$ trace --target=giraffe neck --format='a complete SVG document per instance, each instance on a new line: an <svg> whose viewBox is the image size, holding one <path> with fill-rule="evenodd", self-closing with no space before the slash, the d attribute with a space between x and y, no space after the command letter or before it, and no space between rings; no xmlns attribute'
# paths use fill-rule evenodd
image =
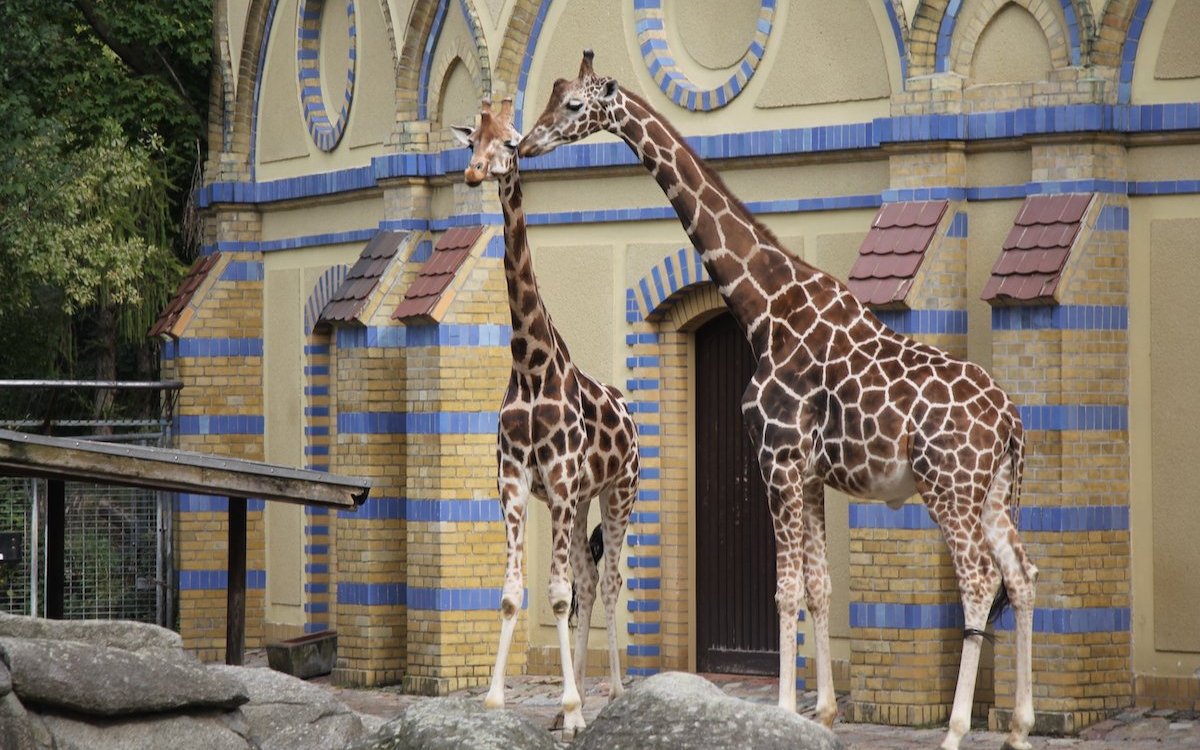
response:
<svg viewBox="0 0 1200 750"><path fill-rule="evenodd" d="M541 372L554 358L556 351L561 351L569 361L565 346L555 330L539 292L528 242L520 176L515 169L499 178L499 191L504 221L505 252L504 263L512 327L511 347L514 368L529 372Z"/></svg>
<svg viewBox="0 0 1200 750"><path fill-rule="evenodd" d="M815 277L833 279L784 251L770 231L763 227L672 127L643 100L621 90L612 105L615 110L613 131L632 148L663 190L729 308L754 343L756 329L763 328L765 297L787 280L803 281Z"/></svg>

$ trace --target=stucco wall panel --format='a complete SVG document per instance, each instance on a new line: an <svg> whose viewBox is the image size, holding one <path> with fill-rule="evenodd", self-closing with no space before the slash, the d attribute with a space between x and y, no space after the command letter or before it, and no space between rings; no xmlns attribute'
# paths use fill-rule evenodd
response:
<svg viewBox="0 0 1200 750"><path fill-rule="evenodd" d="M309 153L311 144L301 111L295 65L296 45L295 20L297 12L296 0L279 0L274 17L274 28L269 30L267 55L259 91L257 121L257 157L260 165L305 158Z"/></svg>
<svg viewBox="0 0 1200 750"><path fill-rule="evenodd" d="M350 149L383 145L395 126L395 62L392 42L388 39L389 29L379 0L367 0L356 5L358 15L357 26L358 46L357 50L356 91L345 138Z"/></svg>
<svg viewBox="0 0 1200 750"><path fill-rule="evenodd" d="M1197 47L1197 41L1200 36L1200 0L1175 0L1162 40L1155 66L1154 77L1158 79L1179 79L1200 77L1200 52Z"/></svg>
<svg viewBox="0 0 1200 750"><path fill-rule="evenodd" d="M1196 4L1194 0L1159 0L1151 5L1139 37L1132 75L1131 101L1135 104L1200 100L1200 77L1183 78L1181 74L1200 64L1196 62L1196 26L1189 31L1179 32L1167 24L1172 21L1177 7ZM1190 8L1184 8L1180 11L1187 23L1193 23L1195 16L1200 14ZM1159 74L1160 68L1164 73L1171 72L1170 76ZM1190 50L1191 54L1190 62L1185 59Z"/></svg>
<svg viewBox="0 0 1200 750"><path fill-rule="evenodd" d="M790 5L785 27L774 32L770 42L775 59L769 76L755 105L766 108L794 106L818 103L868 100L888 96L890 89L885 52L875 20L866 0L854 0L833 4L819 0L798 0Z"/></svg>
<svg viewBox="0 0 1200 750"><path fill-rule="evenodd" d="M1019 6L1009 4L991 19L980 36L970 68L970 79L972 83L1026 82L1044 80L1052 67L1049 47L1035 18Z"/></svg>
<svg viewBox="0 0 1200 750"><path fill-rule="evenodd" d="M564 336L574 362L594 377L623 389L624 383L616 367L615 346L618 296L614 272L613 249L611 245L596 244L568 246L541 246L534 253L535 268L542 297L556 326Z"/></svg>
<svg viewBox="0 0 1200 750"><path fill-rule="evenodd" d="M1194 574L1200 567L1200 549L1194 541L1200 537L1200 514L1195 513L1195 493L1200 484L1200 462L1195 461L1200 449L1195 427L1200 421L1200 401L1183 396L1195 392L1195 374L1200 368L1200 340L1195 331L1196 320L1200 318L1200 304L1191 288L1200 271L1200 258L1195 251L1195 238L1200 235L1200 218L1155 221L1151 224L1150 299L1151 330L1150 367L1152 398L1153 480L1154 644L1160 650L1200 653L1200 578Z"/></svg>

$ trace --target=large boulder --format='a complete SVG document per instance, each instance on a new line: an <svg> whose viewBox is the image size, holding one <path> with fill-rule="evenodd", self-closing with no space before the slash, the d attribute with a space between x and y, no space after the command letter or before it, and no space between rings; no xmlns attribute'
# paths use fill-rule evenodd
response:
<svg viewBox="0 0 1200 750"><path fill-rule="evenodd" d="M40 718L26 710L15 694L10 692L0 697L0 748L7 750L50 750L54 744L49 732Z"/></svg>
<svg viewBox="0 0 1200 750"><path fill-rule="evenodd" d="M247 728L236 713L207 712L201 715L161 715L139 718L135 720L59 715L50 712L41 717L53 735L58 750L256 750L256 746L247 737Z"/></svg>
<svg viewBox="0 0 1200 750"><path fill-rule="evenodd" d="M642 750L707 750L711 748L742 747L763 750L778 748L790 750L839 750L842 746L832 732L811 721L777 707L750 703L727 695L710 682L696 675L668 672L654 676L637 685L611 704L575 739L573 750L619 750L623 748Z"/></svg>
<svg viewBox="0 0 1200 750"><path fill-rule="evenodd" d="M325 750L329 748L342 748L367 736L368 732L358 716L324 689L270 669L214 666L212 670L244 685L250 701L241 707L240 711L248 727L248 737L260 750Z"/></svg>
<svg viewBox="0 0 1200 750"><path fill-rule="evenodd" d="M234 708L248 701L243 685L229 675L217 672L194 661L163 657L155 651L140 653L95 644L56 640L0 638L0 651L4 652L11 671L13 690L25 706L54 707L92 716L110 716L157 713L185 709Z"/></svg>
<svg viewBox="0 0 1200 750"><path fill-rule="evenodd" d="M192 658L183 651L182 639L179 634L156 625L130 621L106 620L52 620L0 613L0 637L16 638L78 641L136 652L147 651L165 652L183 658Z"/></svg>
<svg viewBox="0 0 1200 750"><path fill-rule="evenodd" d="M474 750L558 750L562 747L547 731L520 715L508 710L486 710L479 701L470 701L459 698L436 698L413 704L397 717L387 723L374 735L353 746L353 750L460 750L466 748Z"/></svg>

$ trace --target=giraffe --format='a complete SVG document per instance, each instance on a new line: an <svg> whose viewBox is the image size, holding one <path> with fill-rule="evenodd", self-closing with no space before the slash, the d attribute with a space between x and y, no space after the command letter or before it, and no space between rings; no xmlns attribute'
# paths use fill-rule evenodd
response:
<svg viewBox="0 0 1200 750"><path fill-rule="evenodd" d="M955 697L943 750L956 750L968 729L985 625L1010 596L1016 618L1016 700L1005 748L1025 750L1033 721L1031 639L1036 569L1025 553L1015 523L1024 458L1023 429L1015 404L981 367L891 331L853 296L844 284L794 256L748 210L662 116L611 78L594 74L592 52L586 49L576 79L555 81L546 109L519 145L520 156L540 155L604 129L626 141L665 192L718 290L747 337L758 364L742 400L744 420L758 455L773 519L777 558L777 604L780 626L779 706L795 710L795 636L798 611L806 602L814 627L818 689L817 718L831 727L837 714L832 678L828 618L830 583L825 548L824 487L829 486L857 498L881 500L896 508L917 491L948 544L965 614L964 640Z"/></svg>
<svg viewBox="0 0 1200 750"><path fill-rule="evenodd" d="M548 596L556 619L565 688L562 700L564 728L569 734L583 728L582 702L591 614L598 577L606 613L610 676L610 701L622 694L617 643L615 606L623 582L617 566L639 481L638 430L618 389L597 381L573 364L565 342L553 324L538 290L527 239L516 148L520 135L512 126L512 99L505 99L496 114L485 100L477 128L454 127L455 136L472 151L464 177L471 187L489 178L497 179L504 220L505 253L504 263L512 325L512 371L498 418L498 484L507 532L507 563L501 603L502 619L501 638L486 704L490 708L503 707L505 665L523 593L521 562L524 546L524 519L530 494L546 502L552 518L552 555ZM605 569L602 578L589 548L586 526L590 502L599 497ZM579 615L573 660L568 647L568 612L573 596L566 570L569 556L574 577Z"/></svg>

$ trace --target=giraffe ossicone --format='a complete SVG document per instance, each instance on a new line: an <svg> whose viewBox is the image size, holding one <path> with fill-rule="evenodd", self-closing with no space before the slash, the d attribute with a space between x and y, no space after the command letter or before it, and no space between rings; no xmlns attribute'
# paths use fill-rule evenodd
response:
<svg viewBox="0 0 1200 750"><path fill-rule="evenodd" d="M602 130L616 134L629 145L666 194L717 288L748 339L759 365L742 399L743 414L767 486L776 542L780 651L779 705L795 710L795 635L798 610L806 604L813 623L818 688L817 718L828 727L836 718L829 638L830 581L825 550L824 488L828 485L851 496L897 504L916 490L944 534L956 572L966 626L957 685L944 750L956 750L969 727L983 632L993 604L1006 592L1016 613L1016 696L1006 748L1026 750L1033 721L1031 639L1037 569L1025 553L1015 522L1024 457L1023 429L1015 404L982 368L890 330L839 281L789 253L660 114L611 78L594 74L592 53L586 50L576 79L555 81L546 109L519 145L520 156L538 155Z"/></svg>
<svg viewBox="0 0 1200 750"><path fill-rule="evenodd" d="M616 605L622 582L618 563L638 485L639 460L637 428L620 391L587 375L572 362L567 346L553 324L538 289L528 242L517 156L519 135L512 125L512 99L505 99L497 113L484 101L476 128L454 127L455 135L473 151L463 178L473 186L491 178L497 180L504 222L505 251L504 266L512 326L512 371L499 413L497 458L499 493L506 527L507 557L501 604L501 637L486 706L503 707L506 663L524 591L521 567L527 502L532 495L550 508L552 542L548 594L556 621L563 672L564 729L571 733L583 728L582 702L591 614L598 582L605 610L610 671L610 700L622 693L616 626ZM602 574L588 547L587 518L591 500L598 498L604 547ZM574 658L570 653L568 615L573 592L567 570L569 561L574 580L579 615Z"/></svg>

